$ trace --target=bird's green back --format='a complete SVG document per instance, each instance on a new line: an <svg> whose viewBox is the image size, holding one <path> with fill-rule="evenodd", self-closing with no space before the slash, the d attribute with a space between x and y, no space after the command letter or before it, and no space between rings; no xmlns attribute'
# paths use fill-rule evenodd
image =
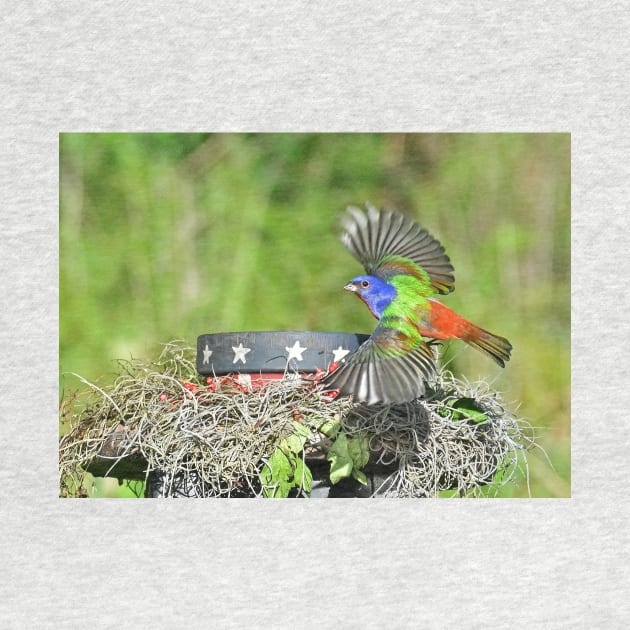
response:
<svg viewBox="0 0 630 630"><path fill-rule="evenodd" d="M396 289L397 295L384 310L380 320L382 325L386 327L395 328L408 338L411 345L415 345L423 339L418 331L417 322L422 319L422 314L430 308L429 298L437 293L436 289L432 286L430 277L423 269L407 258L390 256L384 263L382 268L397 270L397 274L386 277L386 281Z"/></svg>

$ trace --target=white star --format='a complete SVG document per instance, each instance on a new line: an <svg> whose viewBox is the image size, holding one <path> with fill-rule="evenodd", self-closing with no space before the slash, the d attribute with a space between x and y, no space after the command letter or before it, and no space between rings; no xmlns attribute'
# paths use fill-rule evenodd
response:
<svg viewBox="0 0 630 630"><path fill-rule="evenodd" d="M349 354L350 350L343 349L341 345L338 348L332 351L334 355L334 359L333 360L338 363L348 354Z"/></svg>
<svg viewBox="0 0 630 630"><path fill-rule="evenodd" d="M291 348L285 346L285 350L289 353L287 358L287 362L294 358L300 361L303 361L302 353L308 348L300 346L299 341L296 341Z"/></svg>
<svg viewBox="0 0 630 630"><path fill-rule="evenodd" d="M209 350L209 348L207 344L206 343L204 351L203 352L203 363L204 365L209 363L210 358L213 353L213 351Z"/></svg>
<svg viewBox="0 0 630 630"><path fill-rule="evenodd" d="M249 348L244 348L242 342L241 342L238 347L232 347L235 355L233 361L234 365L240 359L244 365L246 362L245 355L252 350Z"/></svg>

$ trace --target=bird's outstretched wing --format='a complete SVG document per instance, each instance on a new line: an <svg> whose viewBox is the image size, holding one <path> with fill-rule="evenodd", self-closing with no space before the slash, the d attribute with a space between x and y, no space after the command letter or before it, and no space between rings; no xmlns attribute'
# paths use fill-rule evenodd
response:
<svg viewBox="0 0 630 630"><path fill-rule="evenodd" d="M379 210L366 203L366 212L354 206L349 206L341 221L345 231L341 237L344 244L357 260L362 263L368 273L386 280L393 275L404 273L413 274L413 269L400 258L409 259L427 274L434 289L443 295L454 290L454 269L440 242L418 224L401 214L385 210Z"/></svg>
<svg viewBox="0 0 630 630"><path fill-rule="evenodd" d="M376 328L368 340L363 343L347 361L325 377L322 382L327 390L338 390L340 395L352 396L355 401L370 404L407 402L422 396L425 391L424 380L435 373L435 358L430 346L422 337L412 340L396 329L380 323Z"/></svg>

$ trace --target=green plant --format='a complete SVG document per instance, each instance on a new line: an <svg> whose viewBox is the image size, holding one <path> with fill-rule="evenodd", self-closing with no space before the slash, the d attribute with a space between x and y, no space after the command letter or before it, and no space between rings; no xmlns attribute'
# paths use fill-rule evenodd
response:
<svg viewBox="0 0 630 630"><path fill-rule="evenodd" d="M266 461L261 471L260 476L263 487L263 495L268 498L287 498L294 489L303 492L309 497L312 484L312 473L304 461L304 447L311 434L310 430L298 422L293 421L293 427L296 431L286 438L282 438L279 444Z"/></svg>

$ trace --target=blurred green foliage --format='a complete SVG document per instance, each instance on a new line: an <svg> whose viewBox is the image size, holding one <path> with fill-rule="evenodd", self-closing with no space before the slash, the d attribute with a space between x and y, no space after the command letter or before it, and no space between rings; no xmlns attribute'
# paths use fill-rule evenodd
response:
<svg viewBox="0 0 630 630"><path fill-rule="evenodd" d="M449 342L445 355L451 369L469 379L488 378L517 412L530 421L551 462L539 451L529 453L530 491L522 473L519 485L506 487L501 496L570 496L570 136L566 134L60 134L60 357L62 393L81 385L63 372L74 372L103 384L112 379L118 358L157 356L161 344L179 338L194 346L200 333L240 330L302 330L370 332L376 323L361 303L340 289L362 270L337 239L337 217L348 204L370 203L403 211L420 222L443 243L456 269L456 291L443 301L470 320L511 340L514 354L505 371L463 343Z"/></svg>

